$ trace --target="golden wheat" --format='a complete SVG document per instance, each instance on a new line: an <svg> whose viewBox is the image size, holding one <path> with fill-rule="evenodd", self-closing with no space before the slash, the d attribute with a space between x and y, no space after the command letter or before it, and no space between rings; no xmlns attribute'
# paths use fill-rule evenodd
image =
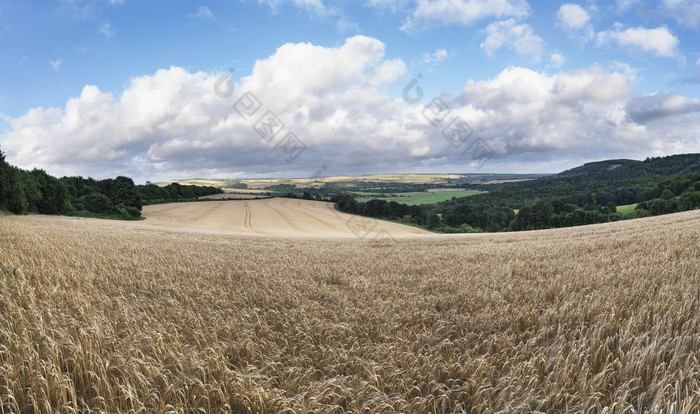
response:
<svg viewBox="0 0 700 414"><path fill-rule="evenodd" d="M0 218L0 412L412 412L472 412L699 413L700 401L700 211L661 217L577 228L511 234L440 236L390 241L287 239L189 233L147 228L140 224L34 216Z"/></svg>
<svg viewBox="0 0 700 414"><path fill-rule="evenodd" d="M332 203L282 198L271 199L198 202L157 205L144 207L143 214L146 219L142 226L189 231L236 235L280 236L290 238L380 238L385 235L395 238L422 234L431 235L432 233L417 228L382 220L346 214L335 210Z"/></svg>

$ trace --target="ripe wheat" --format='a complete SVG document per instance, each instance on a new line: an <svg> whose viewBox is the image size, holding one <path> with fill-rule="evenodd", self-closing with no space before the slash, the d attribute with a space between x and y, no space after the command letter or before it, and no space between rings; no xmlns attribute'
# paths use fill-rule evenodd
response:
<svg viewBox="0 0 700 414"><path fill-rule="evenodd" d="M483 412L700 413L700 210L661 217L577 228L522 233L424 237L391 241L272 238L190 233L145 228L140 224L34 216L0 217L0 413L101 412Z"/></svg>

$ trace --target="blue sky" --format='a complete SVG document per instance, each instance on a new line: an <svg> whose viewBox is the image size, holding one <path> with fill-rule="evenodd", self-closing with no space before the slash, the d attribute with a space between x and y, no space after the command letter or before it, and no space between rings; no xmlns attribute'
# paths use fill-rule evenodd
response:
<svg viewBox="0 0 700 414"><path fill-rule="evenodd" d="M635 158L700 150L700 2L691 0L540 2L520 0L239 0L204 1L70 0L47 1L7 0L0 5L0 146L11 162L24 168L43 168L56 175L77 174L104 177L124 173L140 181L190 177L307 176L323 167L324 175L391 172L555 172L593 160L622 157ZM255 119L246 120L232 108L248 92L286 126L279 136L269 139L255 131ZM469 126L473 133L456 141L444 130L453 119ZM415 78L424 95L419 102L405 102L402 91ZM217 96L213 85L224 75L236 85L232 96ZM435 97L442 97L445 119L425 117ZM293 132L296 148L285 147L277 140ZM476 153L469 147L476 142L489 150Z"/></svg>

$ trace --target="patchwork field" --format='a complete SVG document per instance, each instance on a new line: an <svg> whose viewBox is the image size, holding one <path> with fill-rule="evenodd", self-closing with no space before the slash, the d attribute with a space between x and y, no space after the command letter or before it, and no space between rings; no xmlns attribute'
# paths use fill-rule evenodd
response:
<svg viewBox="0 0 700 414"><path fill-rule="evenodd" d="M432 204L450 200L454 197L465 197L483 193L482 191L474 190L451 190L439 189L443 191L433 191L415 192L399 193L392 197L382 197L358 198L358 201L364 202L374 198L387 201L388 202L395 201L399 203L410 205Z"/></svg>
<svg viewBox="0 0 700 414"><path fill-rule="evenodd" d="M357 238L404 237L414 235L427 235L432 234L420 229L395 223L341 213L335 210L332 203L282 198L241 201L223 201L180 203L149 206L144 207L145 226L193 231L213 232L227 234L297 237Z"/></svg>
<svg viewBox="0 0 700 414"><path fill-rule="evenodd" d="M700 401L700 211L576 228L517 233L465 235L419 235L384 239L347 237L342 219L334 222L323 204L260 200L185 204L147 208L147 222L122 222L42 216L0 216L0 412L202 412L261 413L344 412L481 413L488 412L699 413ZM278 225L284 234L334 232L339 237L323 240L304 237L260 237L241 233L270 232Z"/></svg>

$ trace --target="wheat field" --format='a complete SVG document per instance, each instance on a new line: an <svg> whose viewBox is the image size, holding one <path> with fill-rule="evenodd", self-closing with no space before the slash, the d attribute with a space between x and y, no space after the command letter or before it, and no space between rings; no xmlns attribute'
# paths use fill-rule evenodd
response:
<svg viewBox="0 0 700 414"><path fill-rule="evenodd" d="M199 412L270 413L343 412L484 413L488 412L699 413L700 408L700 210L667 216L575 228L520 233L399 237L389 239L275 237L183 231L163 225L38 216L0 217L0 413L101 412Z"/></svg>
<svg viewBox="0 0 700 414"><path fill-rule="evenodd" d="M213 233L233 235L254 235L267 237L310 238L364 238L368 239L395 238L420 235L433 235L421 229L390 222L338 212L331 203L305 200L281 198L270 199L179 203L148 206L144 207L143 214L146 220L143 224L147 226L185 231Z"/></svg>

